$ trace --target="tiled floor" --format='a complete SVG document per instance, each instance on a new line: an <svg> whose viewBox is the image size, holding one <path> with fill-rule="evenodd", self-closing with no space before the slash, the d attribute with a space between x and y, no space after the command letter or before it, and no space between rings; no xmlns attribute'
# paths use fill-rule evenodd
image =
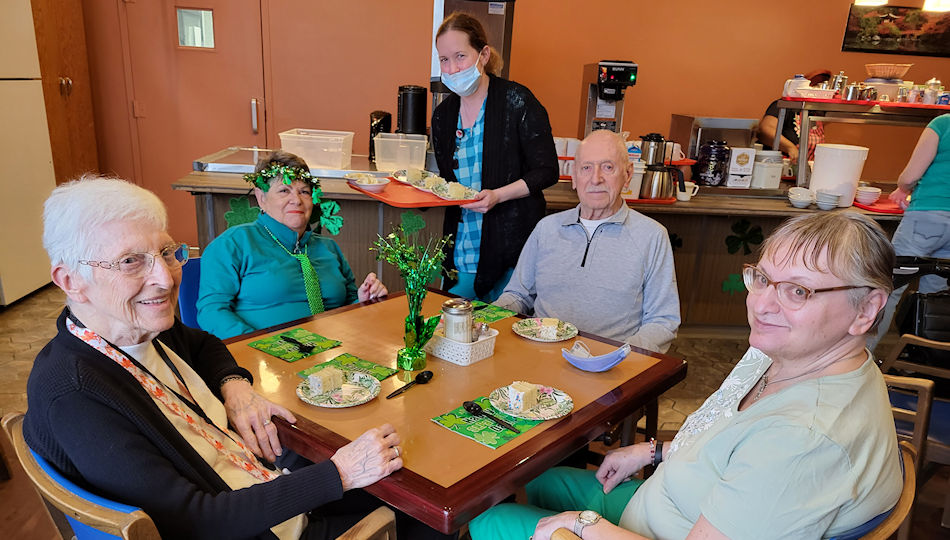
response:
<svg viewBox="0 0 950 540"><path fill-rule="evenodd" d="M694 411L720 384L747 348L747 333L733 329L706 329L700 330L684 328L667 354L688 360L687 378L659 398L659 429L665 432L675 432L688 414ZM25 386L35 355L55 333L55 318L63 307L64 296L58 288L49 286L8 308L0 308L0 414L26 410ZM50 538L48 520L40 517L43 508L38 498L20 495L28 490L11 486L15 482L0 482L0 538ZM941 467L921 489L915 509L913 538L950 538L950 530L939 527L940 512L948 483L949 467Z"/></svg>

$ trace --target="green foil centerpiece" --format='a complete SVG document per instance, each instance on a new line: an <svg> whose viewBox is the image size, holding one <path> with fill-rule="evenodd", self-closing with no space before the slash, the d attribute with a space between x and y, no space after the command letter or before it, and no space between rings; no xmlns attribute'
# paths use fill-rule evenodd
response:
<svg viewBox="0 0 950 540"><path fill-rule="evenodd" d="M425 286L440 275L445 255L444 248L451 240L451 234L434 241L431 237L423 246L415 242L415 232L411 233L412 241L403 226L397 226L386 238L379 236L372 249L377 252L377 258L395 266L405 282L409 311L405 321L404 348L397 352L397 365L400 369L411 371L422 369L426 364L426 353L423 348L431 338L440 319L439 314L426 319L421 314L423 300L428 292Z"/></svg>

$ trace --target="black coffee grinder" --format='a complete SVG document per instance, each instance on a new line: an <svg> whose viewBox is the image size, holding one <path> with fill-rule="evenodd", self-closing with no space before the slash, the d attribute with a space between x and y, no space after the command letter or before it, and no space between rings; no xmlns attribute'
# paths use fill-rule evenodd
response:
<svg viewBox="0 0 950 540"><path fill-rule="evenodd" d="M399 87L397 110L397 120L396 133L426 135L427 88L416 85L404 85Z"/></svg>
<svg viewBox="0 0 950 540"><path fill-rule="evenodd" d="M375 162L375 137L380 133L391 133L391 113L381 110L377 110L370 113L369 140L369 162Z"/></svg>

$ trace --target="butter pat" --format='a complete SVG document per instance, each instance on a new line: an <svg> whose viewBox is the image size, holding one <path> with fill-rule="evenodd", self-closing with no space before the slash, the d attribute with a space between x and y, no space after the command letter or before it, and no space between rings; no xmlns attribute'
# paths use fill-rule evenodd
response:
<svg viewBox="0 0 950 540"><path fill-rule="evenodd" d="M516 381L508 386L508 409L517 412L523 412L529 410L538 403L539 390L537 385L522 381Z"/></svg>
<svg viewBox="0 0 950 540"><path fill-rule="evenodd" d="M538 338L545 339L551 340L556 339L557 332L558 320L554 318L541 318L541 325L538 331Z"/></svg>
<svg viewBox="0 0 950 540"><path fill-rule="evenodd" d="M318 371L308 375L308 379L311 390L314 394L323 394L335 389L342 387L344 380L344 372L333 366L328 366Z"/></svg>

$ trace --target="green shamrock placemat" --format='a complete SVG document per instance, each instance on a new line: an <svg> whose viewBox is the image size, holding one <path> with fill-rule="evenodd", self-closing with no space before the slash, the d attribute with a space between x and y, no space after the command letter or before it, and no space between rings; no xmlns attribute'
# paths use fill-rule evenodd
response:
<svg viewBox="0 0 950 540"><path fill-rule="evenodd" d="M366 373L381 381L398 372L398 370L377 364L360 358L354 355L348 353L344 353L330 360L298 372L298 376L305 379L311 374L331 365L335 366L344 371L358 371Z"/></svg>
<svg viewBox="0 0 950 540"><path fill-rule="evenodd" d="M499 425L491 419L484 416L474 416L460 407L442 415L432 418L434 422L450 430L473 440L490 448L495 449L515 438L517 434ZM511 424L523 433L542 422L523 419L511 416L500 412L492 407L487 397L478 397L475 401L486 411Z"/></svg>
<svg viewBox="0 0 950 540"><path fill-rule="evenodd" d="M343 343L300 328L295 328L282 333L249 343L248 345L289 362L294 362L340 345ZM281 338L285 336L306 346L313 346L312 350L304 353L297 344Z"/></svg>
<svg viewBox="0 0 950 540"><path fill-rule="evenodd" d="M476 323L485 323L490 324L509 317L515 316L516 312L480 301L476 300L472 301L474 312L473 316Z"/></svg>

